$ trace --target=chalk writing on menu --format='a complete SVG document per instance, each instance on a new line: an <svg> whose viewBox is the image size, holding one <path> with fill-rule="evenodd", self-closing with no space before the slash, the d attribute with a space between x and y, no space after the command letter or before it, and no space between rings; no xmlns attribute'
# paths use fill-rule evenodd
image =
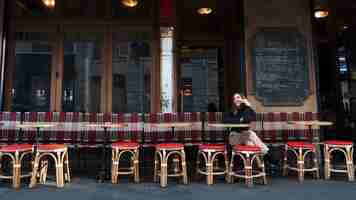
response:
<svg viewBox="0 0 356 200"><path fill-rule="evenodd" d="M253 92L258 100L259 100L266 106L283 106L302 105L304 100L309 94L309 74L307 60L306 40L303 35L298 32L297 29L289 28L263 28L258 31L252 41L252 57L252 66Z"/></svg>

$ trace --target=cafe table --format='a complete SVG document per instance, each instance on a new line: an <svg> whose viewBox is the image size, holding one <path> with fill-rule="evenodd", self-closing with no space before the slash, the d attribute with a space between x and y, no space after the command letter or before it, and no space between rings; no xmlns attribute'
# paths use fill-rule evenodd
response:
<svg viewBox="0 0 356 200"><path fill-rule="evenodd" d="M192 125L192 123L186 122L167 122L163 123L155 123L151 126L153 126L157 128L171 128L171 131L173 135L175 131L175 128L184 128L191 127Z"/></svg>
<svg viewBox="0 0 356 200"><path fill-rule="evenodd" d="M109 177L109 167L107 164L109 159L105 149L108 144L109 140L108 142L109 135L108 137L108 129L122 128L127 127L127 124L125 123L116 123L108 122L102 123L98 122L100 123L83 123L82 125L87 128L92 129L102 129L104 130L104 134L102 150L102 154L101 158L102 158L101 164L101 168L97 176L97 178L98 182L102 182Z"/></svg>
<svg viewBox="0 0 356 200"><path fill-rule="evenodd" d="M288 121L288 124L301 125L307 126L308 128L309 133L312 134L312 129L313 127L317 128L323 126L329 126L333 125L333 122L327 121L311 120L313 121Z"/></svg>
<svg viewBox="0 0 356 200"><path fill-rule="evenodd" d="M37 146L39 143L40 133L42 128L43 129L50 128L58 126L58 123L54 122L26 122L20 123L21 122L15 124L16 129L17 128L20 128L20 130L27 129L36 129L35 141L34 150L36 151ZM20 140L19 138L20 142L22 137L21 134L21 132L20 135Z"/></svg>
<svg viewBox="0 0 356 200"><path fill-rule="evenodd" d="M208 126L218 128L229 128L227 129L236 128L246 128L250 127L250 124L242 124L226 123L208 123Z"/></svg>
<svg viewBox="0 0 356 200"><path fill-rule="evenodd" d="M226 143L228 141L228 137L227 136L231 129L234 128L249 128L250 126L250 124L244 123L239 124L237 123L207 123L208 127L219 128L226 128L227 130L227 134L225 134L225 139ZM203 138L205 138L204 136Z"/></svg>
<svg viewBox="0 0 356 200"><path fill-rule="evenodd" d="M329 126L333 125L333 122L327 121L311 120L313 121L288 121L288 124L299 125L303 125L308 127L308 130L311 135L312 135L312 129L313 127L317 128L323 126ZM317 146L317 155L319 161L321 157L321 155L320 146L318 145ZM319 141L315 144L319 144L320 141Z"/></svg>

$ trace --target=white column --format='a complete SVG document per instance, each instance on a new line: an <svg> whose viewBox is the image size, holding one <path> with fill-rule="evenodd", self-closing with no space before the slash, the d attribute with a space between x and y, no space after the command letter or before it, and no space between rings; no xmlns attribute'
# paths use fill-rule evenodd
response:
<svg viewBox="0 0 356 200"><path fill-rule="evenodd" d="M161 27L161 54L160 59L161 65L160 77L161 75L161 111L164 112L172 112L173 108L173 103L172 105L173 97L173 64L174 60L173 53L173 28L171 27Z"/></svg>

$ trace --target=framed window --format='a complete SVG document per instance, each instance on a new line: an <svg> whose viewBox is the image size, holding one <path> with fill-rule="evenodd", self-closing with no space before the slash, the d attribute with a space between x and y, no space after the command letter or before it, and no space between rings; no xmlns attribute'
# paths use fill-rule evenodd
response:
<svg viewBox="0 0 356 200"><path fill-rule="evenodd" d="M150 112L150 95L152 59L150 36L149 32L137 31L119 31L113 33L112 50L113 48L112 61L112 112Z"/></svg>
<svg viewBox="0 0 356 200"><path fill-rule="evenodd" d="M50 107L51 83L52 47L49 41L49 33L43 32L16 32L16 40L15 55L16 63L12 81L11 98L11 111L49 111Z"/></svg>
<svg viewBox="0 0 356 200"><path fill-rule="evenodd" d="M64 63L63 70L62 93L62 111L73 112L100 112L101 95L102 73L103 64L102 59L103 37L104 37L102 33L87 33L71 32L65 34L64 41Z"/></svg>
<svg viewBox="0 0 356 200"><path fill-rule="evenodd" d="M219 59L219 50L216 48L193 48L191 49L187 48L181 50L180 61L180 66L181 68L179 85L180 91L180 99L182 111L187 112L215 112L221 110L223 102L223 84L223 68Z"/></svg>

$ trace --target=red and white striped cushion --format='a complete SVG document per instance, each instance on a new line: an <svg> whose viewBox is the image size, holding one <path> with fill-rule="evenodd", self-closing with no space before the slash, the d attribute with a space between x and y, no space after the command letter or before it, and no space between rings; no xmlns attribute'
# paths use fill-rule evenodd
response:
<svg viewBox="0 0 356 200"><path fill-rule="evenodd" d="M352 141L342 140L328 140L323 142L325 143L323 144L338 146L349 146L353 145L353 142Z"/></svg>

